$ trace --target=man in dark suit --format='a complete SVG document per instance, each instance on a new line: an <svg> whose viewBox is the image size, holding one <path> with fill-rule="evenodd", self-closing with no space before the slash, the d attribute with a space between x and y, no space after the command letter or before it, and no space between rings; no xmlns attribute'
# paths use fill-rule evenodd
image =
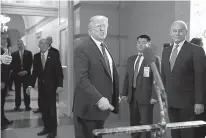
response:
<svg viewBox="0 0 206 138"><path fill-rule="evenodd" d="M75 88L73 106L74 119L75 137L78 138L94 138L92 131L95 129L103 128L105 120L106 120L110 113L110 110L115 113L118 113L119 107L119 79L118 72L111 54L108 48L104 43L104 39L105 39L107 35L108 23L108 18L104 16L95 16L90 19L88 27L89 38L84 40L75 50L74 55L74 60L75 82L76 80Z"/></svg>
<svg viewBox="0 0 206 138"><path fill-rule="evenodd" d="M161 71L163 83L165 87L167 95L168 101L168 113L170 122L174 122L189 121L194 119L195 115L199 114L204 112L203 98L204 88L204 52L203 48L186 41L187 29L187 25L182 21L176 21L172 24L170 33L174 42L171 46L164 48L162 55ZM194 137L194 129L184 129L180 130L172 130L172 138L187 138Z"/></svg>
<svg viewBox="0 0 206 138"><path fill-rule="evenodd" d="M49 45L49 50L50 50L57 53L59 58L60 58L59 50L53 47L52 46L53 40L51 36L48 36L46 39ZM40 104L41 106L39 94L38 96L38 108L35 112L34 110L34 113L38 113L42 111L39 109L41 109Z"/></svg>
<svg viewBox="0 0 206 138"><path fill-rule="evenodd" d="M27 90L28 95L31 91L31 87L34 87L37 77L38 79L38 89L40 96L40 104L41 102L40 108L41 106L42 119L44 123L44 127L43 131L40 132L36 135L40 136L49 133L48 137L46 138L52 138L56 137L57 133L57 123L56 102L56 93L58 93L62 90L63 84L63 73L61 63L56 52L49 50L49 45L46 39L43 39L39 41L40 52L34 55L33 68L30 85Z"/></svg>
<svg viewBox="0 0 206 138"><path fill-rule="evenodd" d="M4 111L4 106L7 93L7 90L9 78L9 71L10 69L9 64L11 63L12 59L12 58L9 54L7 46L7 44L6 40L8 36L7 33L5 33L1 32L1 129L5 129L9 126L8 125L12 123L14 121L9 121L6 117Z"/></svg>
<svg viewBox="0 0 206 138"><path fill-rule="evenodd" d="M31 70L33 59L32 52L28 50L25 50L24 47L23 41L19 39L18 41L17 39L17 44L18 50L12 53L12 59L13 59L11 63L11 68L13 71L15 87L15 106L14 110L18 111L20 110L21 100L21 87L23 83L23 88L24 102L26 110L27 111L31 110L30 103L30 95L28 95L26 94L26 90L28 86L28 84L29 78L31 74Z"/></svg>
<svg viewBox="0 0 206 138"><path fill-rule="evenodd" d="M143 50L149 46L151 40L149 36L145 35L140 35L137 39L137 55L134 55L128 58L127 65L126 75L125 75L122 99L126 100L129 104L130 110L130 124L131 126L142 125L152 124L153 122L153 105L157 102L157 98L155 90L153 86L154 79L153 77L153 73L149 65L149 63L147 63L145 59L145 55L143 55ZM136 134L132 134L132 138L139 138L141 135L141 138L149 138L151 137L151 133L142 133L140 136L140 132ZM156 64L158 68L159 66L159 62L157 58L156 59Z"/></svg>

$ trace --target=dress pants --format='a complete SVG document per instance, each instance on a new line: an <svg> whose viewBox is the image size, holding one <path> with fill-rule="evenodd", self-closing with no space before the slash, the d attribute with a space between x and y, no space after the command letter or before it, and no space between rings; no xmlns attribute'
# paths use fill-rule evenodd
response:
<svg viewBox="0 0 206 138"><path fill-rule="evenodd" d="M102 136L94 136L93 134L93 130L95 129L99 129L103 128L104 122L106 121L102 120L89 120L83 119L74 115L74 126L75 134L75 138L102 138Z"/></svg>
<svg viewBox="0 0 206 138"><path fill-rule="evenodd" d="M41 106L42 119L44 124L44 128L50 133L55 133L56 135L57 131L57 120L56 103L56 89L50 91L46 91L46 89L45 88L40 86L39 92L41 96L40 101L41 105L40 108Z"/></svg>
<svg viewBox="0 0 206 138"><path fill-rule="evenodd" d="M5 101L7 94L7 87L6 85L4 89L1 89L1 126L2 126L8 123L8 120L5 116L4 109Z"/></svg>
<svg viewBox="0 0 206 138"><path fill-rule="evenodd" d="M168 108L168 113L170 122L176 122L193 121L195 119L194 108L190 107L192 108ZM194 137L194 128L184 128L186 129L181 129L171 130L171 132L172 138L196 138L198 137Z"/></svg>
<svg viewBox="0 0 206 138"><path fill-rule="evenodd" d="M143 104L143 105L136 103L137 104L133 103L134 104L130 104L130 124L131 126L142 125L152 124L153 122L153 105L149 104ZM146 132L144 133L135 133L131 135L132 137L133 138L151 138L151 132Z"/></svg>
<svg viewBox="0 0 206 138"><path fill-rule="evenodd" d="M135 96L132 96L131 102L129 106L130 110L130 125L132 126L143 125L152 124L153 122L153 106L155 105L151 104L139 104L135 98ZM132 138L151 138L151 132L147 132L143 133L135 133L131 134Z"/></svg>
<svg viewBox="0 0 206 138"><path fill-rule="evenodd" d="M28 95L26 94L26 90L28 87L29 76L26 75L24 76L15 75L14 81L15 85L15 105L16 107L20 107L21 103L21 87L23 83L23 91L24 101L25 107L29 107L30 105L30 95Z"/></svg>

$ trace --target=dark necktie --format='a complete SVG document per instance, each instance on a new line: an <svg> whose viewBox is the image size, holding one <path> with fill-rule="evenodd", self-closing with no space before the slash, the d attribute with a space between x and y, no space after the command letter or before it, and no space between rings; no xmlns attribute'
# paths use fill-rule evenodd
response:
<svg viewBox="0 0 206 138"><path fill-rule="evenodd" d="M102 47L102 53L106 64L107 68L108 71L110 76L111 76L111 72L110 68L109 59L106 52L106 47L102 42L100 46Z"/></svg>
<svg viewBox="0 0 206 138"><path fill-rule="evenodd" d="M170 62L171 70L172 71L177 57L178 55L178 49L179 45L175 45L175 47L171 54Z"/></svg>
<svg viewBox="0 0 206 138"><path fill-rule="evenodd" d="M20 55L21 65L21 69L23 69L23 51L20 51Z"/></svg>
<svg viewBox="0 0 206 138"><path fill-rule="evenodd" d="M133 83L133 87L136 88L136 82L138 74L138 70L140 63L140 59L141 61L142 54L138 54L138 57L136 58L138 58L135 66L134 71Z"/></svg>

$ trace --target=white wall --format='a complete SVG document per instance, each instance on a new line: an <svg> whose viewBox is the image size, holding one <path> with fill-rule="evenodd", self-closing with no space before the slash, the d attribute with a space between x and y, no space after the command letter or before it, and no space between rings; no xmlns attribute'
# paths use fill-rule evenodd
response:
<svg viewBox="0 0 206 138"><path fill-rule="evenodd" d="M58 19L55 19L55 20L36 30L31 33L26 35L27 49L31 51L32 51L33 54L37 53L38 52L39 52L38 44L40 39L42 38L46 38L47 36L51 36L53 38L53 42L52 46L58 49L59 49L59 45L57 44L59 44L58 29Z"/></svg>

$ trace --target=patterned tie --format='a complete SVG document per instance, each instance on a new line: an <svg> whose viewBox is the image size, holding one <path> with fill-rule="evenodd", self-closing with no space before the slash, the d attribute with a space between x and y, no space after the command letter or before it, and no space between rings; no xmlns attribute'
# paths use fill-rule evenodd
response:
<svg viewBox="0 0 206 138"><path fill-rule="evenodd" d="M102 47L102 53L106 64L107 68L108 71L110 76L111 76L111 72L110 67L108 55L106 53L106 47L102 42L100 46Z"/></svg>
<svg viewBox="0 0 206 138"><path fill-rule="evenodd" d="M137 56L138 59L135 66L134 72L133 83L133 87L136 88L136 82L138 74L138 70L141 58L142 54L138 54L138 58Z"/></svg>
<svg viewBox="0 0 206 138"><path fill-rule="evenodd" d="M174 47L175 47L173 51L172 52L170 60L171 71L172 71L177 57L178 53L178 49L179 45L175 45Z"/></svg>
<svg viewBox="0 0 206 138"><path fill-rule="evenodd" d="M42 61L43 70L45 66L45 56L46 55L42 54L41 63Z"/></svg>

